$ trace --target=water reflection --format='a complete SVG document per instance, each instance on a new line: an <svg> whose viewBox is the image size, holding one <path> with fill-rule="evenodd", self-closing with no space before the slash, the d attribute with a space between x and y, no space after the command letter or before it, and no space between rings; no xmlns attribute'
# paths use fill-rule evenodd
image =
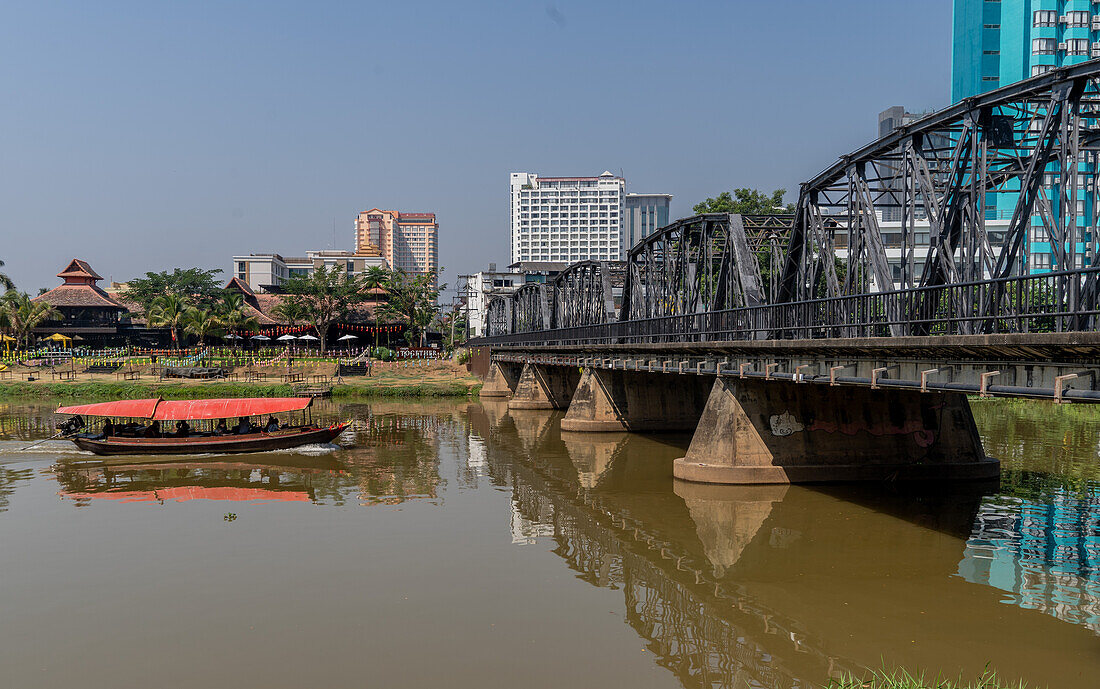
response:
<svg viewBox="0 0 1100 689"><path fill-rule="evenodd" d="M1005 458L1004 485L807 487L791 486L723 487L674 482L671 460L682 455L687 436L620 434L560 434L561 412L508 410L505 402L469 404L442 403L317 404L315 418L354 420L346 446L231 457L195 457L158 461L141 458L100 460L57 442L20 455L25 442L51 433L51 407L12 407L0 423L0 513L8 509L14 492L32 484L65 514L54 525L72 527L71 507L138 502L171 505L177 501L292 502L275 520L248 520L260 540L268 523L285 539L287 519L306 527L321 513L327 530L348 529L335 547L348 559L326 571L324 559L335 555L316 540L296 543L312 549L319 578L337 578L345 571L370 571L346 544L366 533L353 520L368 514L374 537L369 561L416 562L413 554L448 550L446 562L497 568L506 556L511 565L573 572L581 589L610 599L630 630L614 623L629 639L641 638L657 663L686 687L810 687L881 662L974 676L989 662L1007 678L1050 687L1086 685L1100 670L1100 494L1096 412L978 404L976 414L990 453ZM404 596L453 589L447 567L393 565ZM207 547L218 544L187 510L157 510L164 523L187 523ZM415 613L391 606L379 622L404 626L437 613L427 605ZM558 620L544 610L538 624L562 624L561 634L583 634L589 619ZM446 616L477 619L482 609L447 596ZM372 586L363 607L373 614L386 608L386 587ZM516 599L542 589L541 580L512 582ZM23 501L0 519L15 534ZM112 515L111 510L82 510L80 523ZM362 616L350 613L341 632L360 628ZM445 506L447 510L412 510L418 503ZM407 512L379 511L383 505L408 505ZM129 529L129 512L111 524ZM445 533L460 513L462 530ZM40 470L51 466L49 485Z"/></svg>
<svg viewBox="0 0 1100 689"><path fill-rule="evenodd" d="M54 473L60 486L59 494L79 506L87 506L94 500L117 500L123 502L182 502L199 499L231 501L265 500L282 501L311 501L314 497L313 478L317 473L337 471L340 465L330 458L287 458L262 457L232 461L200 461L176 460L152 463L115 460L65 463L54 466Z"/></svg>
<svg viewBox="0 0 1100 689"><path fill-rule="evenodd" d="M1097 526L1100 511L1094 490L1083 497L1045 493L1043 503L996 494L997 484L918 487L724 487L672 482L668 466L683 449L656 437L558 433L554 413L526 411L520 417L485 415L475 429L488 444L489 470L513 488L512 542L530 543L552 538L554 551L584 582L623 592L628 623L685 686L763 687L810 687L842 673L890 663L977 676L989 662L1005 675L1051 686L1068 685L1099 670L1095 653ZM998 588L1017 595L1021 609L1004 605ZM1059 619L1038 616L1031 610L1048 610Z"/></svg>

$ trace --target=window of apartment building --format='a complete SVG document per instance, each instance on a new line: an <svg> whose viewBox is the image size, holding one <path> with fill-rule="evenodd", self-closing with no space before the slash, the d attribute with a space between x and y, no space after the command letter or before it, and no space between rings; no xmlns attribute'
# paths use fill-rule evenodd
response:
<svg viewBox="0 0 1100 689"><path fill-rule="evenodd" d="M1032 269L1045 269L1050 270L1052 263L1050 254L1042 253L1038 253L1036 254L1032 254L1031 259L1031 265Z"/></svg>
<svg viewBox="0 0 1100 689"><path fill-rule="evenodd" d="M1058 17L1057 11L1041 10L1039 11L1035 11L1033 15L1033 27L1053 27L1057 25Z"/></svg>
<svg viewBox="0 0 1100 689"><path fill-rule="evenodd" d="M1089 39L1080 38L1078 39L1068 39L1066 42L1067 54L1072 55L1087 55L1089 51Z"/></svg>
<svg viewBox="0 0 1100 689"><path fill-rule="evenodd" d="M984 24L983 27L985 29L999 30L1001 25L997 24Z"/></svg>
<svg viewBox="0 0 1100 689"><path fill-rule="evenodd" d="M1068 27L1081 27L1088 26L1090 17L1089 11L1070 11L1066 13L1066 22Z"/></svg>
<svg viewBox="0 0 1100 689"><path fill-rule="evenodd" d="M997 76L983 76L982 79L983 82L999 82L999 77Z"/></svg>
<svg viewBox="0 0 1100 689"><path fill-rule="evenodd" d="M1053 38L1038 38L1033 39L1032 48L1032 53L1036 55L1049 54L1054 54L1057 48L1057 40Z"/></svg>
<svg viewBox="0 0 1100 689"><path fill-rule="evenodd" d="M1046 73L1054 69L1054 65L1033 65L1031 68L1031 76L1038 76Z"/></svg>

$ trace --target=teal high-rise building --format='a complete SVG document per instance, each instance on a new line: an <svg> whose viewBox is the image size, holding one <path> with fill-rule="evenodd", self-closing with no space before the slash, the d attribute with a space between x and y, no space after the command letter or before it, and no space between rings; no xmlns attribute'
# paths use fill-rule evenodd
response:
<svg viewBox="0 0 1100 689"><path fill-rule="evenodd" d="M1062 66L1076 64L1100 55L1100 4L1087 0L954 0L952 70L952 101L956 102Z"/></svg>
<svg viewBox="0 0 1100 689"><path fill-rule="evenodd" d="M1100 56L1100 0L954 0L951 96L954 103L1064 66L1076 64ZM1074 267L1055 265L1053 248L1040 216L1032 217L1027 244L1027 271L1034 273ZM987 194L987 219L1007 219L1011 216L1020 195L1011 189ZM1095 230L1092 219L1096 196L1087 187L1076 203L1081 239L1088 239ZM1073 253L1083 265L1090 265L1093 259L1086 251L1086 241L1077 241ZM1045 185L1049 198L1056 198L1057 165L1053 163L1046 172L1052 173L1052 182ZM1079 169L1080 179L1092 178L1095 166L1083 161Z"/></svg>

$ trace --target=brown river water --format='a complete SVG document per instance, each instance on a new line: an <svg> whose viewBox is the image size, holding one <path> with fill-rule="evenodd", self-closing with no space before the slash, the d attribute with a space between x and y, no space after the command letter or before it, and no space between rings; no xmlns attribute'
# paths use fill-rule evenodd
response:
<svg viewBox="0 0 1100 689"><path fill-rule="evenodd" d="M0 687L472 687L817 687L844 673L888 666L977 677L987 664L1005 678L1053 688L1100 687L1100 408L980 401L973 408L989 454L1004 461L1000 485L721 487L674 482L670 467L690 439L681 435L560 434L558 412L508 412L504 403L441 402L316 405L315 417L355 420L339 444L241 456L98 459L59 439L26 446L53 433L52 404L0 404Z"/></svg>

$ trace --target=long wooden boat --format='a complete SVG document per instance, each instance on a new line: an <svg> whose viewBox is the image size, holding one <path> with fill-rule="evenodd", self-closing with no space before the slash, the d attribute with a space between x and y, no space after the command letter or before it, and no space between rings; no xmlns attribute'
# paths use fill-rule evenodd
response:
<svg viewBox="0 0 1100 689"><path fill-rule="evenodd" d="M163 455L245 453L294 448L305 445L332 442L348 427L346 422L323 427L306 420L305 413L312 403L312 398L240 398L180 401L167 401L156 399L126 400L58 408L57 413L71 416L71 420L64 425L69 431L67 437L82 449L100 455ZM271 416L291 414L297 412L302 413L302 422L297 424L280 424L279 428L268 431L258 427L247 433L228 432L221 434L191 430L185 435L150 433L149 429L173 421L184 421L189 424L206 421L212 430L214 420ZM130 421L130 429L109 427L109 432L85 432L84 416ZM137 423L148 421L149 425L132 430Z"/></svg>

